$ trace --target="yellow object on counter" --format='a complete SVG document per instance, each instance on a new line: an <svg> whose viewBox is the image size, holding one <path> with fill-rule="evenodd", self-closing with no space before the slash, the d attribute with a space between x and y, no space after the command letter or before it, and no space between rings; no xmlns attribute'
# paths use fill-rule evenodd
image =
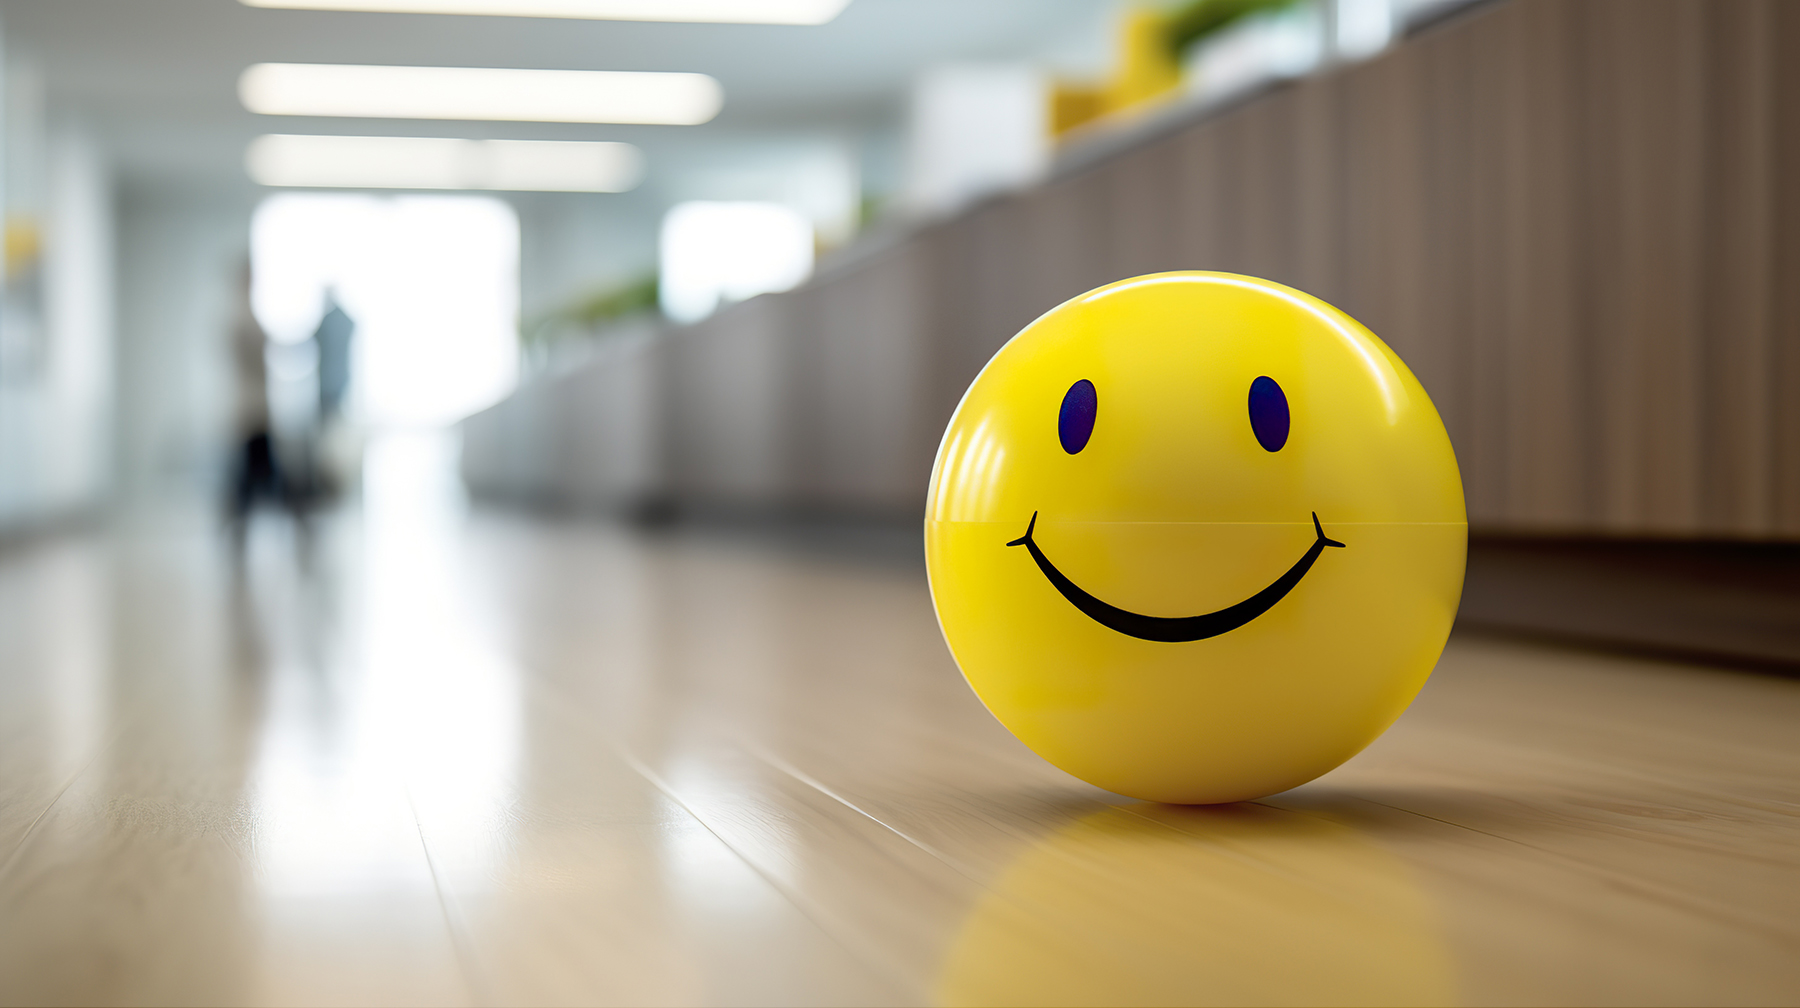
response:
<svg viewBox="0 0 1800 1008"><path fill-rule="evenodd" d="M1167 19L1161 12L1138 5L1125 11L1119 30L1118 60L1113 78L1108 82L1106 94L1109 111L1119 111L1169 95L1179 87L1181 80L1180 68L1169 43Z"/></svg>
<svg viewBox="0 0 1800 1008"><path fill-rule="evenodd" d="M1352 318L1316 298L1269 281L1223 273L1179 272L1122 280L1066 302L1035 321L998 352L971 386L949 425L934 468L927 506L926 547L933 597L946 639L971 686L1000 721L1041 756L1079 778L1124 795L1176 804L1229 802L1280 792L1323 774L1371 743L1405 709L1433 669L1458 607L1466 548L1466 521L1456 461L1442 423L1422 387L1394 353Z"/></svg>
<svg viewBox="0 0 1800 1008"><path fill-rule="evenodd" d="M1121 12L1114 69L1107 80L1095 86L1060 81L1050 93L1050 132L1053 138L1108 116L1144 108L1176 95L1181 83L1181 69L1170 42L1168 16L1146 5L1134 5Z"/></svg>

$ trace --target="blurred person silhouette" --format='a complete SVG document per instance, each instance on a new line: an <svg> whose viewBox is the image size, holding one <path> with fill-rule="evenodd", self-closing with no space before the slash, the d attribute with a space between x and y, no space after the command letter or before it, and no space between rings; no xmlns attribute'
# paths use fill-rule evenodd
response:
<svg viewBox="0 0 1800 1008"><path fill-rule="evenodd" d="M342 429L342 418L352 375L352 346L357 324L338 302L335 290L327 290L326 309L311 338L317 350L317 407L309 451L310 495L319 504L332 500L342 492L343 444L348 432Z"/></svg>
<svg viewBox="0 0 1800 1008"><path fill-rule="evenodd" d="M231 333L231 348L234 395L233 456L230 463L231 481L227 503L234 545L242 548L251 512L259 499L268 499L291 511L292 503L275 448L272 428L266 355L269 340L250 308L251 271L247 263L241 274L240 295Z"/></svg>
<svg viewBox="0 0 1800 1008"><path fill-rule="evenodd" d="M335 290L326 292L327 309L313 335L318 347L319 416L322 423L328 424L336 420L341 412L351 377L351 346L356 327L355 321L346 313L337 300Z"/></svg>

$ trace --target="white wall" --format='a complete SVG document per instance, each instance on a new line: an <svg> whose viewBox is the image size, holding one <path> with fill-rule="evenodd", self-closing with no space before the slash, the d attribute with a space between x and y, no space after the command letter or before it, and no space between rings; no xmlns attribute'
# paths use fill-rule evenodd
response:
<svg viewBox="0 0 1800 1008"><path fill-rule="evenodd" d="M64 122L53 125L48 144L47 230L43 264L44 317L47 334L45 455L40 468L42 507L53 510L88 508L103 500L111 486L114 325L114 214L112 177L103 154L91 133L78 122Z"/></svg>
<svg viewBox="0 0 1800 1008"><path fill-rule="evenodd" d="M118 250L117 450L122 493L135 502L204 498L219 492L228 456L232 397L228 338L247 248L251 202L246 198L172 185L140 184L126 187L120 195Z"/></svg>
<svg viewBox="0 0 1800 1008"><path fill-rule="evenodd" d="M0 531L27 527L100 506L110 488L114 238L113 181L107 158L85 125L74 119L51 120L46 113L37 76L28 63L13 60L5 75L5 214L17 233L37 235L37 253L15 256L0 323L0 489Z"/></svg>
<svg viewBox="0 0 1800 1008"><path fill-rule="evenodd" d="M1048 120L1050 80L1037 66L1025 63L951 64L928 69L915 81L911 108L907 201L915 211L928 215L946 215L992 193L1021 187L1037 180L1048 170L1052 154Z"/></svg>
<svg viewBox="0 0 1800 1008"><path fill-rule="evenodd" d="M523 318L528 322L597 292L638 281L656 269L656 240L663 206L650 194L637 191L621 194L573 194L553 193L507 194L521 218L521 297Z"/></svg>

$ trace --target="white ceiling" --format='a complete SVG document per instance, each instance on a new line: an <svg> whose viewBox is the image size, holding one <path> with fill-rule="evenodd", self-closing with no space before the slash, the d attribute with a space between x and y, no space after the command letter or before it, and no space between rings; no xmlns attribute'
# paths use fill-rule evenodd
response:
<svg viewBox="0 0 1800 1008"><path fill-rule="evenodd" d="M40 68L53 107L77 112L95 124L128 177L171 177L244 184L240 165L245 143L262 132L294 132L623 139L645 146L655 164L717 157L725 150L779 136L855 136L889 130L898 122L906 85L921 67L949 60L1018 58L1059 52L1078 62L1102 45L1100 27L1116 0L856 0L832 23L819 27L681 24L291 11L248 8L233 0L0 0L0 25L9 55ZM700 71L720 79L727 95L724 110L711 124L695 127L645 127L274 118L253 115L238 107L234 83L245 66L263 61Z"/></svg>

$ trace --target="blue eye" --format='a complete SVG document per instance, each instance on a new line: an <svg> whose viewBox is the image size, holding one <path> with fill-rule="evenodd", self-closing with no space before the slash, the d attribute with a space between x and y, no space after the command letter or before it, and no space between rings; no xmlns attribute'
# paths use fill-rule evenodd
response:
<svg viewBox="0 0 1800 1008"><path fill-rule="evenodd" d="M1072 385L1063 398L1058 419L1058 435L1063 449L1070 454L1076 454L1083 450L1091 438L1096 418L1097 406L1097 395L1095 387L1089 380L1082 379Z"/></svg>
<svg viewBox="0 0 1800 1008"><path fill-rule="evenodd" d="M1284 392L1273 379L1262 375L1251 383L1248 399L1249 416L1254 435L1261 446L1269 452L1279 451L1288 439L1290 427L1290 411Z"/></svg>

